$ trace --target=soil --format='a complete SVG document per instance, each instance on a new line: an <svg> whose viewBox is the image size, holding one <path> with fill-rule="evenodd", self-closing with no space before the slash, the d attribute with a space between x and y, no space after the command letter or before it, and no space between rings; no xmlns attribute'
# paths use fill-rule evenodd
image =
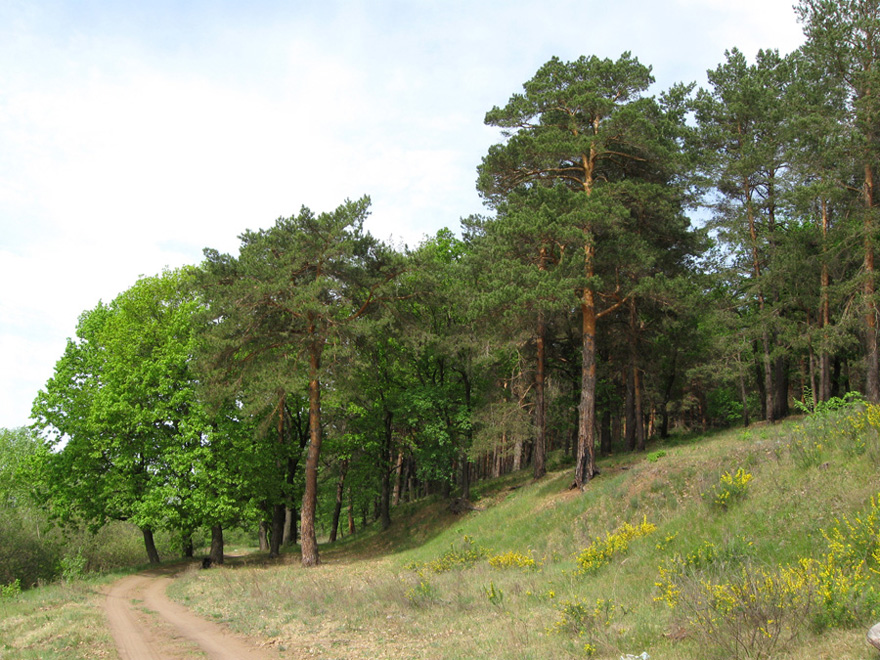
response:
<svg viewBox="0 0 880 660"><path fill-rule="evenodd" d="M277 656L217 624L199 617L167 597L166 590L174 576L183 569L179 567L155 569L126 577L109 586L105 603L105 611L121 660L188 660L194 658L206 658L212 660L265 660Z"/></svg>

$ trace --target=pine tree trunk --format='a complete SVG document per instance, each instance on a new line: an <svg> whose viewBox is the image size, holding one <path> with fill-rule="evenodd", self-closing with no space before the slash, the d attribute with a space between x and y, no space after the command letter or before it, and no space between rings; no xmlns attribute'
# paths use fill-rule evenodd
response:
<svg viewBox="0 0 880 660"><path fill-rule="evenodd" d="M597 377L596 372L596 327L597 317L593 290L585 287L582 298L582 360L581 393L579 406L578 441L574 485L582 491L595 472L595 397ZM586 271L588 278L592 276L593 245L589 244L585 246L585 255Z"/></svg>
<svg viewBox="0 0 880 660"><path fill-rule="evenodd" d="M745 380L745 376L741 368L739 375L740 394L742 406L742 422L744 427L749 427L750 421L748 406L748 394Z"/></svg>
<svg viewBox="0 0 880 660"><path fill-rule="evenodd" d="M864 197L865 201L864 240L864 288L863 295L865 307L866 380L866 398L872 403L880 403L880 359L878 355L877 307L875 299L875 285L874 244L875 224L873 218L874 196L874 179L873 170L870 164L865 164L865 173Z"/></svg>
<svg viewBox="0 0 880 660"><path fill-rule="evenodd" d="M546 414L545 391L545 359L546 325L544 321L543 311L539 313L536 341L537 359L535 382L536 408L535 413L536 439L533 458L533 477L536 481L546 474Z"/></svg>
<svg viewBox="0 0 880 660"><path fill-rule="evenodd" d="M396 507L399 505L401 497L403 481L404 454L403 450L399 450L395 466L395 476L394 487L392 497L392 507Z"/></svg>
<svg viewBox="0 0 880 660"><path fill-rule="evenodd" d="M831 322L829 293L830 285L830 276L827 261L827 235L829 227L829 220L827 206L827 200L822 198L822 248L823 258L820 285L821 311L820 316L820 325L823 331L823 341L819 353L819 392L814 394L814 401L828 401L831 396L831 357L828 351L829 340L828 335Z"/></svg>
<svg viewBox="0 0 880 660"><path fill-rule="evenodd" d="M150 564L159 564L161 560L155 545L152 528L148 527L143 527L142 530L148 560Z"/></svg>
<svg viewBox="0 0 880 660"><path fill-rule="evenodd" d="M624 402L625 414L625 440L628 451L634 451L636 448L636 433L634 383L634 370L631 362L625 370L625 398Z"/></svg>
<svg viewBox="0 0 880 660"><path fill-rule="evenodd" d="M317 482L321 441L320 398L320 386L319 375L322 346L318 339L310 348L309 414L309 428L310 440L305 469L305 489L301 511L301 561L303 566L315 566L319 564L319 557L315 526L317 498Z"/></svg>

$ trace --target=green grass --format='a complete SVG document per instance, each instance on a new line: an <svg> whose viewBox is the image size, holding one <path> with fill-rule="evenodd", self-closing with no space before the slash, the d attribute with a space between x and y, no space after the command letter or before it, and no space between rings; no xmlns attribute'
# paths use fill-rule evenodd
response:
<svg viewBox="0 0 880 660"><path fill-rule="evenodd" d="M266 641L292 657L353 658L617 658L646 651L653 659L676 660L763 657L781 660L876 660L863 638L880 612L880 595L871 595L878 574L871 574L846 604L853 613L818 615L819 591L807 605L775 604L785 628L769 643L759 636L743 647L730 647L731 636L749 636L768 616L758 606L745 606L709 625L687 608L706 607L699 580L733 589L742 575L774 574L805 559L822 560L829 551L823 532L863 514L880 491L877 432L869 425L860 439L828 443L830 427L847 434L847 410L835 422L802 420L683 438L652 446L649 454L619 455L598 462L602 473L582 492L570 490L571 468L557 469L535 483L527 470L475 486L480 510L456 517L439 498L406 504L394 510L391 530L370 528L322 550L322 566L303 570L293 552L274 562L230 562L225 568L189 572L172 584L170 596L204 616ZM0 642L7 643L30 628L43 629L42 613L22 596L0 605ZM590 544L643 522L658 528L620 544L609 543L603 565L585 573L576 560ZM682 589L681 603L674 608L659 600L660 566L689 566L676 582ZM44 608L78 609L89 622L88 597L58 592ZM821 461L803 461L804 441L822 438ZM725 486L737 490L723 507L713 503ZM7 623L3 608L22 608L19 623ZM13 657L90 657L36 652ZM49 634L26 648L59 643ZM686 558L709 546L703 560Z"/></svg>
<svg viewBox="0 0 880 660"><path fill-rule="evenodd" d="M833 526L837 518L863 510L880 488L877 463L843 451L831 451L822 464L804 468L788 448L796 421L684 439L651 447L651 454L618 456L599 462L603 473L582 493L567 489L573 479L569 468L556 470L534 484L527 470L475 488L482 510L454 517L439 500L410 504L394 512L392 528L383 534L372 529L323 550L323 566L302 570L291 555L289 565L192 573L174 585L172 595L205 615L216 614L240 631L265 637L296 654L310 650L325 658L417 657L448 658L613 658L647 651L652 657L671 660L743 657L874 659L863 639L870 621L865 613L855 627L815 630L808 624L769 652L760 645L732 653L689 623L687 613L656 601L659 567L666 559L712 542L719 550L709 572L718 579L733 580L742 567L774 567L797 563L802 558L821 557L827 544L820 530ZM591 574L579 574L576 558L589 544L628 523L638 525L644 520L658 527L652 534L631 540L626 548ZM735 476L739 468L753 477L725 508L711 504L726 474ZM492 568L489 556L513 552L535 558L536 568ZM471 546L481 549L483 559L458 564L441 559L462 554Z"/></svg>
<svg viewBox="0 0 880 660"><path fill-rule="evenodd" d="M0 598L0 658L44 660L70 660L115 657L115 646L106 625L101 605L104 596L99 590L101 582L106 582L106 577L99 580L77 581L46 586L24 592L13 598Z"/></svg>

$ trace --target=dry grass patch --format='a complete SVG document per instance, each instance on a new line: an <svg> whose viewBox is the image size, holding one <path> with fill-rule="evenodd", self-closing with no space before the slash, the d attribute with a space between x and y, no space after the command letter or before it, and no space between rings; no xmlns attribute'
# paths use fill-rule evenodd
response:
<svg viewBox="0 0 880 660"><path fill-rule="evenodd" d="M42 660L71 660L116 657L115 646L107 628L101 605L104 596L93 583L80 583L65 585L54 585L27 592L11 599L0 599L0 658L14 658Z"/></svg>

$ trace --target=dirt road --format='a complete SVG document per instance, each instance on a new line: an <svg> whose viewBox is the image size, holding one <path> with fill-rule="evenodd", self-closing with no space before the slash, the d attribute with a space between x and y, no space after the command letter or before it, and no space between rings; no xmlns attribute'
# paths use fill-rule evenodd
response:
<svg viewBox="0 0 880 660"><path fill-rule="evenodd" d="M213 660L265 660L278 657L235 635L219 625L201 618L169 599L165 592L176 570L163 568L126 577L112 584L108 590L105 607L107 617L121 660L187 660L193 658L207 658Z"/></svg>

